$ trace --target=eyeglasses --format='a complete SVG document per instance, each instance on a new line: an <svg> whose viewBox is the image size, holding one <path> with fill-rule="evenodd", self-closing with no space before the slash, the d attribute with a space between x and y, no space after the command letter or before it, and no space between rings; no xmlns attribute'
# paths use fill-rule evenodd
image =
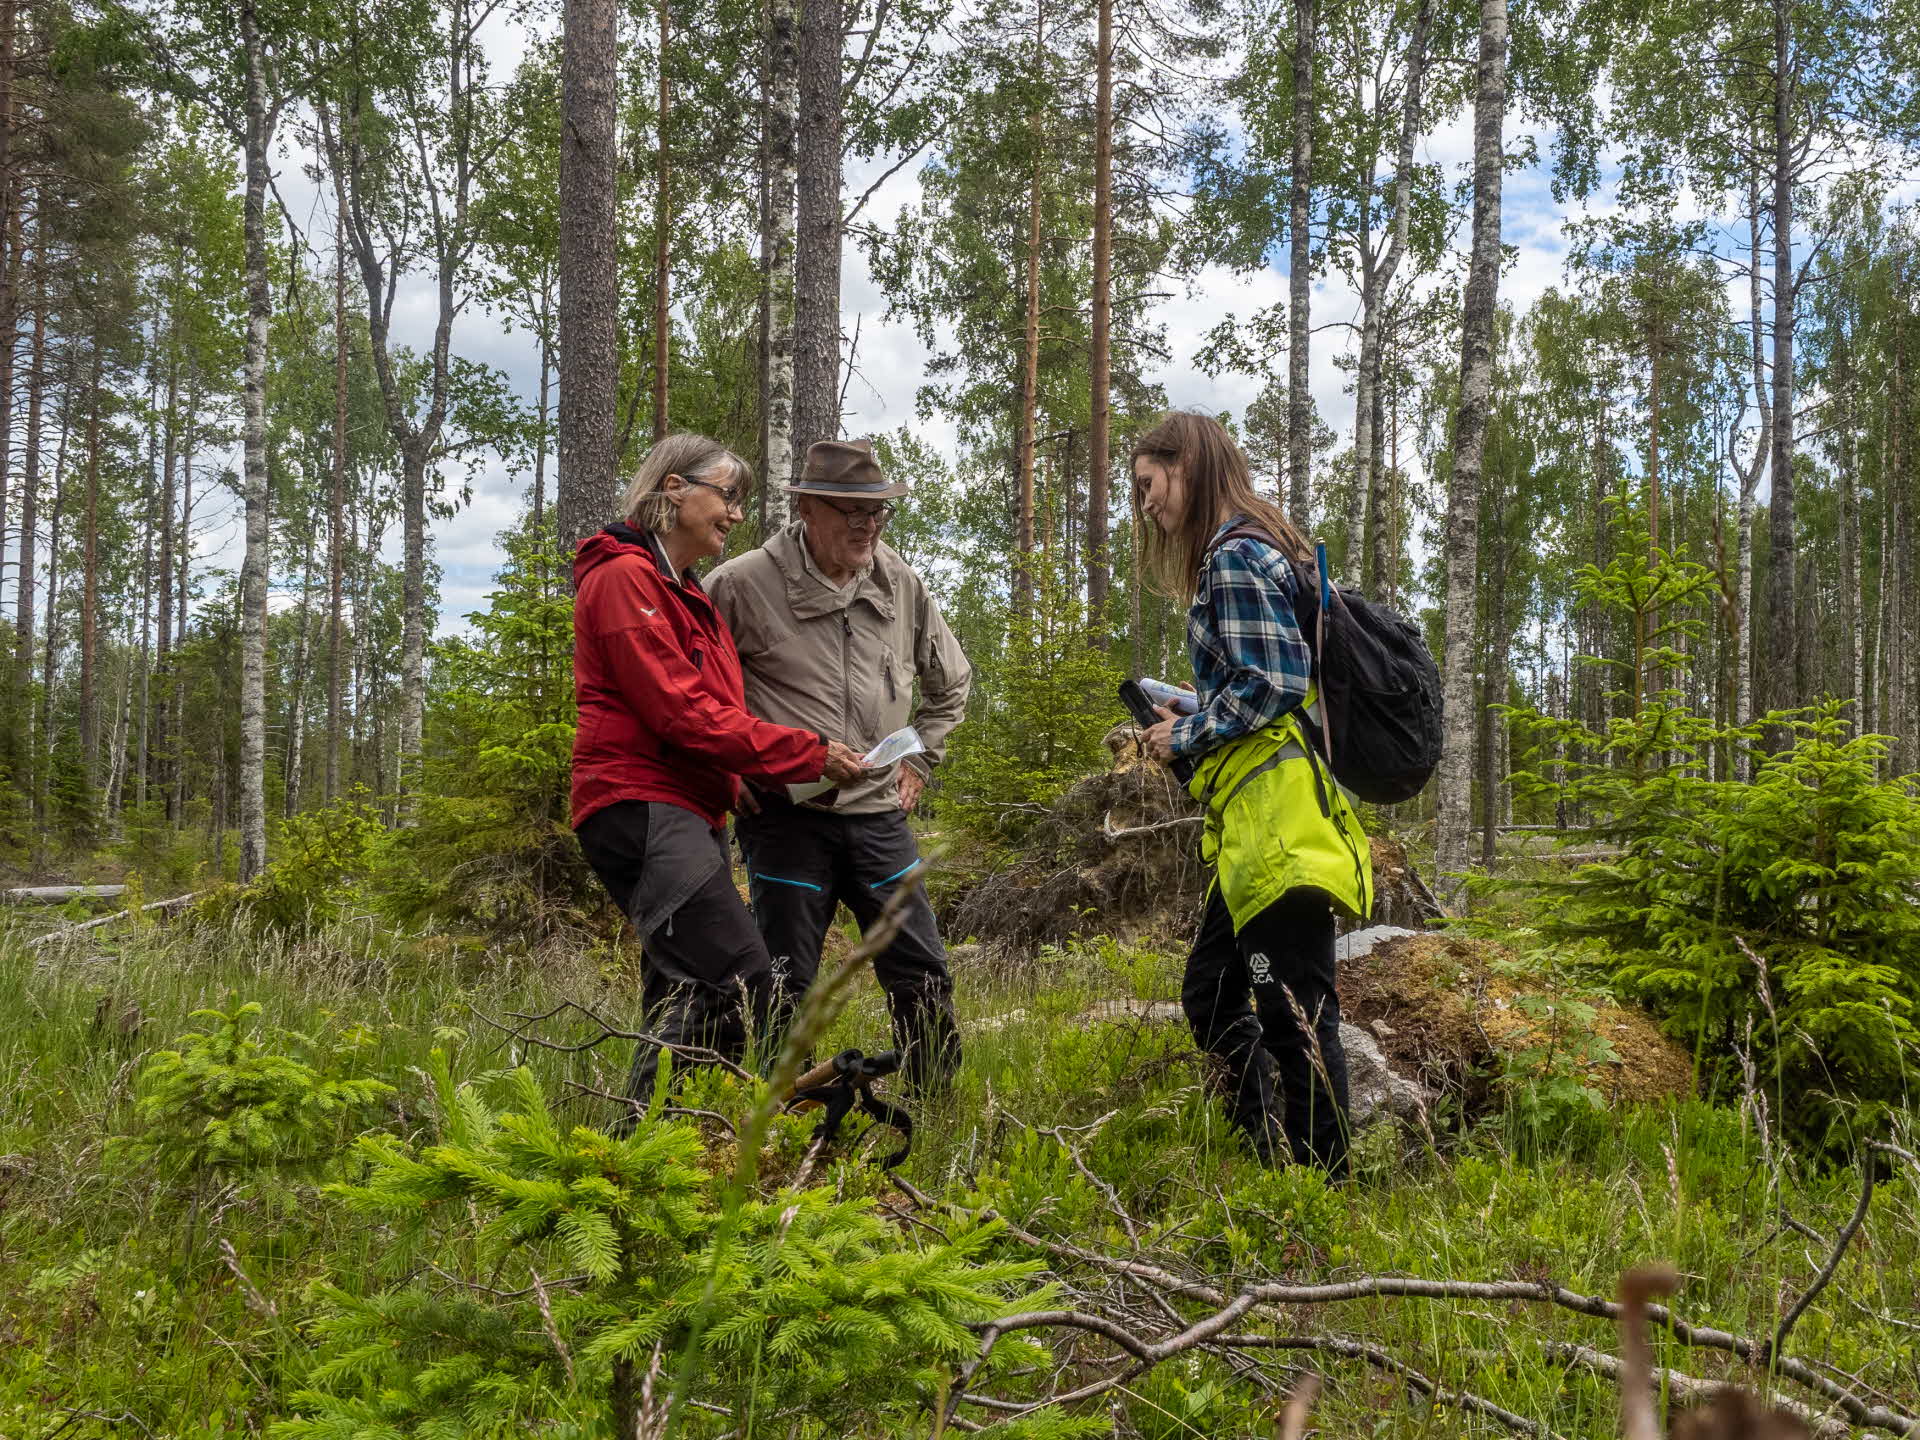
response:
<svg viewBox="0 0 1920 1440"><path fill-rule="evenodd" d="M875 507L856 507L850 509L823 497L815 497L844 518L849 530L858 531L863 529L884 527L896 512L897 507L891 504L881 504Z"/></svg>
<svg viewBox="0 0 1920 1440"><path fill-rule="evenodd" d="M695 478L682 476L681 478L686 484L698 486L712 490L722 498L723 502L729 510L741 509L745 498L743 489L739 486L723 487Z"/></svg>

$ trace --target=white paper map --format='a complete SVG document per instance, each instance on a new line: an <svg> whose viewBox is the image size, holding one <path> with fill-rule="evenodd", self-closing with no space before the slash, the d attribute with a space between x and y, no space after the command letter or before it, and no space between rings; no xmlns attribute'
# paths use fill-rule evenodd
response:
<svg viewBox="0 0 1920 1440"><path fill-rule="evenodd" d="M915 728L908 726L891 733L862 757L862 762L868 771L889 769L909 756L925 752L925 747ZM790 800L797 804L816 797L835 787L835 782L824 780L788 785L787 792Z"/></svg>

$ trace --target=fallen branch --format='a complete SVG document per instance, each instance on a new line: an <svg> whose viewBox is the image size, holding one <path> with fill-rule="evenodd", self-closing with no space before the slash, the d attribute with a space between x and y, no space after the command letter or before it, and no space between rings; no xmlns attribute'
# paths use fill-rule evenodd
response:
<svg viewBox="0 0 1920 1440"><path fill-rule="evenodd" d="M1594 1318L1617 1321L1621 1310L1617 1303L1571 1290L1548 1281L1457 1281L1398 1276L1365 1276L1351 1281L1317 1285L1263 1284L1250 1286L1231 1296L1215 1286L1179 1277L1147 1262L1113 1257L1032 1235L990 1209L975 1212L953 1205L948 1209L983 1222L999 1220L1010 1237L1056 1257L1075 1260L1110 1273L1138 1279L1170 1295L1216 1307L1216 1315L1237 1317L1255 1309L1270 1315L1278 1305L1315 1305L1370 1298L1419 1298L1544 1303ZM1757 1368L1767 1368L1828 1400L1858 1426L1883 1429L1904 1436L1920 1436L1920 1418L1892 1406L1872 1404L1797 1358L1768 1353L1768 1342L1686 1322L1664 1305L1647 1305L1648 1322L1664 1327L1680 1345L1729 1353ZM894 1183L916 1203L930 1204L926 1196L895 1176Z"/></svg>
<svg viewBox="0 0 1920 1440"><path fill-rule="evenodd" d="M749 1084L757 1083L757 1078L741 1066L710 1048L673 1044L646 1032L626 1030L615 1026L587 1006L571 1000L563 1000L547 1011L533 1015L509 1012L509 1019L525 1022L522 1026L508 1025L469 1005L468 1010L483 1023L528 1044L559 1053L581 1053L613 1039L630 1040L654 1045L677 1058L683 1058L692 1063L716 1066ZM530 1027L569 1010L583 1014L601 1028L600 1033L591 1040L573 1044L550 1041L532 1032Z"/></svg>
<svg viewBox="0 0 1920 1440"><path fill-rule="evenodd" d="M167 912L184 906L204 892L189 892L182 895L140 906L137 910L125 910L72 925L30 939L25 942L29 949L77 935L82 932L110 924L136 913Z"/></svg>
<svg viewBox="0 0 1920 1440"><path fill-rule="evenodd" d="M1231 1347L1316 1351L1362 1361L1405 1380L1409 1387L1429 1397L1435 1404L1452 1406L1488 1416L1511 1429L1547 1440L1561 1440L1558 1435L1543 1423L1521 1416L1462 1388L1449 1391L1413 1367L1377 1347L1342 1337L1326 1336L1241 1336L1225 1338L1215 1343Z"/></svg>
<svg viewBox="0 0 1920 1440"><path fill-rule="evenodd" d="M1566 1342L1542 1341L1542 1354L1553 1362L1585 1369L1617 1382L1622 1378L1623 1368L1618 1358L1587 1346ZM1668 1367L1654 1366L1651 1372L1653 1379L1671 1395L1688 1404L1708 1402L1727 1387L1725 1382L1705 1380ZM1771 1403L1803 1420L1820 1440L1846 1440L1852 1433L1852 1426L1803 1403L1787 1397L1775 1396Z"/></svg>
<svg viewBox="0 0 1920 1440"><path fill-rule="evenodd" d="M1862 1153L1863 1182L1855 1211L1839 1233L1826 1264L1781 1321L1774 1335L1763 1350L1763 1360L1778 1353L1794 1326L1811 1304L1832 1280L1850 1244L1866 1219L1874 1190L1876 1162L1873 1151L1869 1149Z"/></svg>
<svg viewBox="0 0 1920 1440"><path fill-rule="evenodd" d="M1114 825L1111 810L1103 817L1102 834L1109 841L1162 831L1179 826L1204 822L1205 816L1185 816L1138 826L1119 828Z"/></svg>
<svg viewBox="0 0 1920 1440"><path fill-rule="evenodd" d="M124 884L78 885L23 887L0 891L0 903L17 904L61 904L76 898L117 898L127 890Z"/></svg>

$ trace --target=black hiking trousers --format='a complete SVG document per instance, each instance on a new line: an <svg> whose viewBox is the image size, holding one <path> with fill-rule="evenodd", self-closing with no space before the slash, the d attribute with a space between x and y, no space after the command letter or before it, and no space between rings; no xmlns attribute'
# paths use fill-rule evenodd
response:
<svg viewBox="0 0 1920 1440"><path fill-rule="evenodd" d="M618 802L590 815L576 830L587 859L613 898L633 923L642 943L642 1028L668 1045L705 1048L737 1063L745 1057L749 1025L765 1047L771 1031L775 993L772 969L760 933L733 883L724 836L691 812L663 802ZM642 1106L651 1099L660 1047L638 1042L629 1081L629 1095Z"/></svg>
<svg viewBox="0 0 1920 1440"><path fill-rule="evenodd" d="M877 918L897 884L909 881L922 862L904 811L844 815L791 804L779 797L765 797L759 815L736 815L735 827L748 872L753 912L773 965L782 1029L817 976L825 935L839 904L844 903L864 932ZM960 1064L961 1043L952 1001L952 983L937 922L923 890L916 887L897 937L874 961L874 973L887 999L896 1049L903 1053L903 1073L910 1087L922 1095L945 1084Z"/></svg>
<svg viewBox="0 0 1920 1440"><path fill-rule="evenodd" d="M1295 1162L1319 1166L1337 1181L1348 1177L1348 1074L1339 1032L1340 1016L1335 984L1334 919L1327 894L1311 887L1289 891L1235 933L1227 905L1216 883L1211 890L1185 972L1182 1003L1197 1044L1226 1069L1229 1112L1263 1163L1285 1162L1287 1150Z"/></svg>

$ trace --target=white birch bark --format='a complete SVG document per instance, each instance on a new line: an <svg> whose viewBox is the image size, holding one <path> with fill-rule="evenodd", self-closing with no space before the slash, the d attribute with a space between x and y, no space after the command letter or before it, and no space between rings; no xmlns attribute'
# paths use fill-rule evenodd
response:
<svg viewBox="0 0 1920 1440"><path fill-rule="evenodd" d="M1458 876L1467 866L1476 717L1473 712L1477 627L1479 493L1491 391L1494 328L1500 263L1502 132L1507 99L1506 65L1508 12L1506 0L1480 0L1480 27L1475 108L1474 199L1470 269L1463 310L1460 398L1453 440L1453 458L1445 542L1446 572L1444 730L1436 802L1436 860L1442 900L1458 909L1465 895Z"/></svg>
<svg viewBox="0 0 1920 1440"><path fill-rule="evenodd" d="M264 52L252 0L241 0L240 23L246 71L244 221L248 308L243 363L243 491L245 507L245 546L240 579L242 666L240 697L240 878L243 883L256 877L266 865L264 772L266 747L265 716L268 556L268 480L265 438L265 390L271 310L265 214L273 117L268 107Z"/></svg>

